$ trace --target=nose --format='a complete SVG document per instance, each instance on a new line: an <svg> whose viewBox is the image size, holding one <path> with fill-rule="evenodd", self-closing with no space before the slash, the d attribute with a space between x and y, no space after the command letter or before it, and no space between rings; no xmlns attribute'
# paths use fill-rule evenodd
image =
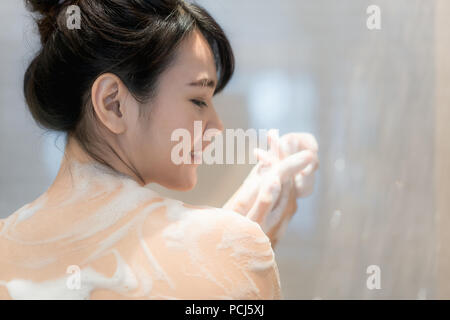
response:
<svg viewBox="0 0 450 320"><path fill-rule="evenodd" d="M213 112L213 116L208 126L209 128L213 128L218 130L223 133L224 127L223 123L215 110Z"/></svg>
<svg viewBox="0 0 450 320"><path fill-rule="evenodd" d="M218 120L217 129L222 132L224 131L224 127L223 123L219 117Z"/></svg>
<svg viewBox="0 0 450 320"><path fill-rule="evenodd" d="M203 143L203 151L211 142L212 144L212 138L221 135L224 130L224 126L221 120L217 114L215 110L213 112L213 116L207 123L207 125L205 129L205 133L208 138L207 140L210 140L206 143Z"/></svg>

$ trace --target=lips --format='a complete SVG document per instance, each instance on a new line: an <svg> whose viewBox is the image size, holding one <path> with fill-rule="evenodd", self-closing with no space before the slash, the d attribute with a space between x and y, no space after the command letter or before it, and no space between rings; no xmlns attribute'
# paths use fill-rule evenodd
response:
<svg viewBox="0 0 450 320"><path fill-rule="evenodd" d="M206 148L211 142L207 142L200 140L196 140L198 141L195 141L191 151L190 153L191 157L191 160L193 164L201 164L203 159L202 154L204 153L203 152ZM202 137L204 136L204 132L203 131ZM199 149L202 149L198 151L195 151Z"/></svg>
<svg viewBox="0 0 450 320"><path fill-rule="evenodd" d="M197 151L194 149L196 149L194 146L190 153L191 157L191 163L196 164L201 164L203 160L203 152L205 149L209 144L210 143L203 143L202 147L201 145L201 150ZM199 149L200 149L200 147L196 148Z"/></svg>
<svg viewBox="0 0 450 320"><path fill-rule="evenodd" d="M202 151L198 152L191 151L190 153L191 155L191 159L193 163L198 164L202 162Z"/></svg>

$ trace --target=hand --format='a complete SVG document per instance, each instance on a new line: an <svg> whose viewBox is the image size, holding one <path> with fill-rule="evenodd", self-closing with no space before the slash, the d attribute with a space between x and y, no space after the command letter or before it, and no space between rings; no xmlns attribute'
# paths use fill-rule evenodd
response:
<svg viewBox="0 0 450 320"><path fill-rule="evenodd" d="M317 153L318 149L317 142L311 134L291 133L284 136L279 140L275 131L271 130L268 135L270 148L268 152L261 149L255 149L256 157L261 161L261 165L257 168L257 172L261 176L259 194L254 203L247 216L251 219L259 223L267 235L271 238L273 242L278 240L283 233L293 215L297 210L296 198L307 196L312 193L314 184L314 172L318 167L318 162Z"/></svg>
<svg viewBox="0 0 450 320"><path fill-rule="evenodd" d="M258 222L274 244L284 231L292 216L297 210L296 198L308 196L313 190L314 182L314 173L318 167L317 153L318 149L316 140L312 135L304 133L291 133L284 135L280 140L274 130L270 130L268 136L269 148L268 152L261 149L255 149L255 155L260 160L248 176L239 190L224 207L231 209L247 216L254 221Z"/></svg>
<svg viewBox="0 0 450 320"><path fill-rule="evenodd" d="M281 138L280 143L283 156L288 156L304 150L310 150L313 154L312 160L307 167L295 176L295 182L296 198L302 198L308 196L313 192L315 179L314 173L319 167L319 162L317 154L318 152L318 145L316 140L313 135L306 133L288 133Z"/></svg>

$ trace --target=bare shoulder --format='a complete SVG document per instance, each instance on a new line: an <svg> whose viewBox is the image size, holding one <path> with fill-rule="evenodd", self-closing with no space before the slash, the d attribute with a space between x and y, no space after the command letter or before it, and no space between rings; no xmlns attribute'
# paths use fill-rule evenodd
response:
<svg viewBox="0 0 450 320"><path fill-rule="evenodd" d="M213 223L210 224L210 232L222 234L221 245L223 246L227 243L231 244L231 240L235 239L248 244L252 244L260 248L271 249L271 244L269 239L265 233L264 233L259 224L236 212L230 210L219 208L205 208L203 212L205 215L209 213L211 219ZM197 211L193 214L199 214L201 211Z"/></svg>
<svg viewBox="0 0 450 320"><path fill-rule="evenodd" d="M269 239L258 224L234 211L206 206L198 207L182 204L183 208L179 207L172 213L172 221L162 230L161 234L167 249L172 252L171 256L180 261L176 266L168 267L168 274L172 274L177 280L172 283L190 283L189 288L196 287L195 292L181 293L182 297L189 299L277 299L281 298L281 293L279 275L274 253Z"/></svg>
<svg viewBox="0 0 450 320"><path fill-rule="evenodd" d="M181 224L189 225L192 227L190 231L199 235L211 236L215 234L215 240L219 240L220 244L219 248L227 243L231 245L233 239L239 240L241 243L252 244L259 248L271 249L271 244L269 239L261 228L259 224L236 212L226 209L207 206L193 206L183 203L180 215L174 221Z"/></svg>

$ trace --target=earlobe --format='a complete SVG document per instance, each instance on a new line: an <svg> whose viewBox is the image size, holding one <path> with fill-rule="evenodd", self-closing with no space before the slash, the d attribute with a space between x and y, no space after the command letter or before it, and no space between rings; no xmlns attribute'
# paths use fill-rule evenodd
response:
<svg viewBox="0 0 450 320"><path fill-rule="evenodd" d="M110 130L114 133L119 134L123 132L126 128L123 113L123 98L123 86L119 78L115 74L107 73L99 76L95 81L91 89L91 94L92 104L97 115L101 122Z"/></svg>

